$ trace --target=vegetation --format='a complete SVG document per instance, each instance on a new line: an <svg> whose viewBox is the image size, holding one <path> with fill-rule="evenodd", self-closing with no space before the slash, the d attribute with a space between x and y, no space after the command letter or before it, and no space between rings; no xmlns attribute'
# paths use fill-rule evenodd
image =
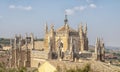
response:
<svg viewBox="0 0 120 72"><path fill-rule="evenodd" d="M105 53L110 53L110 50L109 49L105 49Z"/></svg>
<svg viewBox="0 0 120 72"><path fill-rule="evenodd" d="M40 39L35 39L35 41L44 41L44 38L38 38Z"/></svg>
<svg viewBox="0 0 120 72"><path fill-rule="evenodd" d="M39 70L35 69L31 71L27 71L27 68L26 67L14 68L8 68L6 67L4 62L1 62L0 65L0 72L39 72L37 71Z"/></svg>
<svg viewBox="0 0 120 72"><path fill-rule="evenodd" d="M9 45L10 43L10 39L2 38L0 38L0 44L5 45Z"/></svg>
<svg viewBox="0 0 120 72"><path fill-rule="evenodd" d="M69 69L66 69L66 67L63 69L60 68L60 66L57 66L57 72L93 72L91 68L90 69L90 64L86 64L85 67L82 68L82 69L78 67Z"/></svg>
<svg viewBox="0 0 120 72"><path fill-rule="evenodd" d="M118 53L114 52L113 55L118 56L120 56L120 53Z"/></svg>

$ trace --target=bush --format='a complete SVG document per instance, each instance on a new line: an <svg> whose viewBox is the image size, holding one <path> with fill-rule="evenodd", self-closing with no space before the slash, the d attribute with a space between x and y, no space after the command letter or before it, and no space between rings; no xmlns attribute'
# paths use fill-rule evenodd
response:
<svg viewBox="0 0 120 72"><path fill-rule="evenodd" d="M92 69L90 69L90 64L88 64L83 68L82 72L88 72Z"/></svg>
<svg viewBox="0 0 120 72"><path fill-rule="evenodd" d="M4 62L0 62L0 72L27 72L27 68L26 67L14 68L6 68L6 66Z"/></svg>
<svg viewBox="0 0 120 72"><path fill-rule="evenodd" d="M82 68L82 69L76 66L76 70L75 68L68 69L67 71L67 69L63 70L62 69L60 66L57 66L57 72L92 72L91 67L90 69L90 64L86 64L85 67Z"/></svg>

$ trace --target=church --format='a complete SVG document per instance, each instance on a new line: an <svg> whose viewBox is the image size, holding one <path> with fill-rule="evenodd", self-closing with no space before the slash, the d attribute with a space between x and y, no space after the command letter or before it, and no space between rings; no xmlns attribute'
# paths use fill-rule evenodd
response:
<svg viewBox="0 0 120 72"><path fill-rule="evenodd" d="M53 25L51 25L50 29L48 29L48 25L46 23L45 28L45 33L44 40L40 41L40 40L35 39L33 33L29 34L31 35L26 34L25 37L23 37L20 35L15 35L15 37L14 39L10 39L10 46L11 48L9 52L10 57L9 60L9 67L38 67L39 63L42 62L41 59L48 60L56 59L62 61L60 60L73 61L77 62L75 61L82 59L92 59L101 61L105 61L105 49L103 40L97 39L95 47L95 49L94 53L93 53L89 51L87 32L87 25L86 25L83 27L81 23L77 30L70 27L68 23L67 15L65 15L64 24L59 28L55 30Z"/></svg>
<svg viewBox="0 0 120 72"><path fill-rule="evenodd" d="M72 53L70 52L77 53L82 53L86 51L88 51L88 44L87 29L87 25L86 25L83 27L81 23L77 30L74 29L69 26L68 22L67 15L65 15L64 24L63 26L55 30L53 25L51 25L50 30L48 30L48 26L46 23L45 28L45 33L44 44L44 48L45 46L44 50L54 53L56 53L59 57L59 54L64 53Z"/></svg>

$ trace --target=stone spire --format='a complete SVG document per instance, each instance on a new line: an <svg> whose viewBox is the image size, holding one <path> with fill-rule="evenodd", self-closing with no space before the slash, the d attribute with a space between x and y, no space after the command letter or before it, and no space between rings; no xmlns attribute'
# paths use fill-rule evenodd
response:
<svg viewBox="0 0 120 72"><path fill-rule="evenodd" d="M95 50L95 54L97 54L98 44L98 36L96 39Z"/></svg>
<svg viewBox="0 0 120 72"><path fill-rule="evenodd" d="M104 43L102 38L100 42L102 48L103 46L104 48Z"/></svg>
<svg viewBox="0 0 120 72"><path fill-rule="evenodd" d="M31 40L31 44L34 40L34 37L33 33L30 33Z"/></svg>
<svg viewBox="0 0 120 72"><path fill-rule="evenodd" d="M85 42L85 49L84 50L88 51L88 47L89 49L88 45L89 41L88 43L87 31L87 22L86 25L84 27L84 32L83 33L85 34L83 34Z"/></svg>
<svg viewBox="0 0 120 72"><path fill-rule="evenodd" d="M80 38L83 38L83 27L81 22L80 26L79 30L80 28Z"/></svg>
<svg viewBox="0 0 120 72"><path fill-rule="evenodd" d="M73 40L73 38L71 36L70 43L70 52L72 52Z"/></svg>
<svg viewBox="0 0 120 72"><path fill-rule="evenodd" d="M80 26L80 30L79 34L80 38L80 51L83 52L85 47L85 42L83 34L83 27L81 22Z"/></svg>
<svg viewBox="0 0 120 72"><path fill-rule="evenodd" d="M45 28L45 33L48 33L48 26L46 21Z"/></svg>
<svg viewBox="0 0 120 72"><path fill-rule="evenodd" d="M102 54L101 60L104 61L105 61L104 56L105 58L105 48L104 43L102 38L101 41L101 56Z"/></svg>
<svg viewBox="0 0 120 72"><path fill-rule="evenodd" d="M31 40L31 45L32 49L36 49L34 47L34 37L33 33L30 34Z"/></svg>
<svg viewBox="0 0 120 72"><path fill-rule="evenodd" d="M26 32L25 37L25 44L27 50L28 48L28 44L27 40L28 34Z"/></svg>
<svg viewBox="0 0 120 72"><path fill-rule="evenodd" d="M17 56L16 55L17 51L16 53L17 46L17 42L16 44L17 40L17 35L15 33L14 44L14 49L12 50L13 52L12 57L14 62L13 65L16 69L16 58Z"/></svg>
<svg viewBox="0 0 120 72"><path fill-rule="evenodd" d="M102 39L98 38L97 37L95 48L95 58L96 60L105 61L104 56L105 56L105 52L104 43Z"/></svg>
<svg viewBox="0 0 120 72"><path fill-rule="evenodd" d="M69 29L68 21L67 17L67 13L65 11L65 14L64 25L65 28L67 33L68 33Z"/></svg>
<svg viewBox="0 0 120 72"><path fill-rule="evenodd" d="M87 35L87 24L85 24L84 29L84 33L86 37Z"/></svg>
<svg viewBox="0 0 120 72"><path fill-rule="evenodd" d="M51 47L53 52L55 51L55 33L54 28L54 24L51 24L50 36L51 44L52 42L51 46L53 47Z"/></svg>
<svg viewBox="0 0 120 72"><path fill-rule="evenodd" d="M102 38L101 41L101 53L104 54L104 43Z"/></svg>
<svg viewBox="0 0 120 72"><path fill-rule="evenodd" d="M22 38L20 33L19 36L19 42L18 46L20 47L18 47L20 51L21 49L21 44Z"/></svg>
<svg viewBox="0 0 120 72"><path fill-rule="evenodd" d="M65 12L65 17L64 21L65 27L68 23L67 14Z"/></svg>
<svg viewBox="0 0 120 72"><path fill-rule="evenodd" d="M51 37L55 36L54 35L54 26L55 25L51 24L51 30L50 28Z"/></svg>
<svg viewBox="0 0 120 72"><path fill-rule="evenodd" d="M14 45L14 49L18 48L17 47L17 34L15 34Z"/></svg>
<svg viewBox="0 0 120 72"><path fill-rule="evenodd" d="M95 46L95 60L99 60L100 56L99 58L100 54L100 44L99 46L100 42L100 40L97 36Z"/></svg>

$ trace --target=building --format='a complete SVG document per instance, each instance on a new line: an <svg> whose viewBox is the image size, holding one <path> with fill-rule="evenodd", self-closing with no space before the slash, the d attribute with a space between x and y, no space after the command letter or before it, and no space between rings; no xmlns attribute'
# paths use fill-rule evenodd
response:
<svg viewBox="0 0 120 72"><path fill-rule="evenodd" d="M53 57L52 58L56 56L57 54L57 57L62 56L62 54L64 54L68 52L69 53L73 53L71 52L76 53L83 53L84 51L88 51L88 44L87 29L87 24L84 28L84 30L81 22L81 24L78 28L78 30L76 30L70 27L68 23L67 15L65 15L64 25L61 27L55 30L53 25L52 24L50 30L48 30L48 26L46 23L45 30L44 47L46 47L43 49L50 52L49 55Z"/></svg>
<svg viewBox="0 0 120 72"><path fill-rule="evenodd" d="M10 43L11 47L10 54L10 59L9 57L10 61L9 59L10 63L10 67L16 68L23 67L31 67L31 63L30 54L30 49L28 49L28 43L29 43L33 40L31 39L30 38L26 36L25 40L24 38L23 40L21 36L18 36L16 35L13 41L11 39ZM24 47L25 46L25 48L21 48Z"/></svg>
<svg viewBox="0 0 120 72"><path fill-rule="evenodd" d="M105 61L105 48L103 40L101 40L98 38L97 37L95 48L95 60L104 61Z"/></svg>

